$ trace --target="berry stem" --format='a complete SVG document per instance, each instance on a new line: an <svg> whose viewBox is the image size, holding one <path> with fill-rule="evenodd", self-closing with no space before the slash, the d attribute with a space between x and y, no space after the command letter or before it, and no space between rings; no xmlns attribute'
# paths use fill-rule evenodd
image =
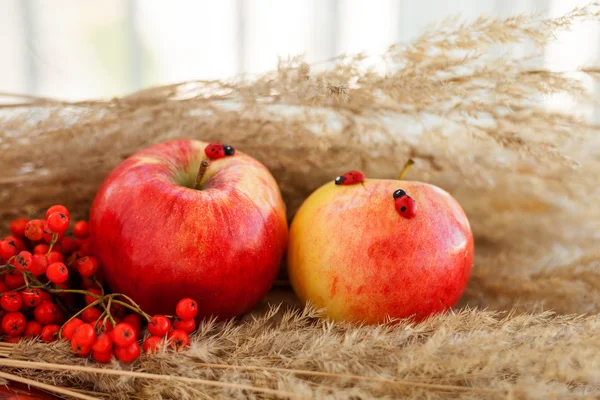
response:
<svg viewBox="0 0 600 400"><path fill-rule="evenodd" d="M46 254L46 257L48 257L53 248L53 246L57 243L58 239L58 234L56 233L52 233L52 239L49 245L49 248Z"/></svg>
<svg viewBox="0 0 600 400"><path fill-rule="evenodd" d="M151 320L151 317L140 309L130 305L122 301L118 300L114 300L115 305L116 304L119 304L143 316L149 321Z"/></svg>
<svg viewBox="0 0 600 400"><path fill-rule="evenodd" d="M197 190L200 189L200 184L209 166L209 162L208 159L204 159L200 164L200 165L193 188L193 189Z"/></svg>
<svg viewBox="0 0 600 400"><path fill-rule="evenodd" d="M11 265L12 260L17 257L15 256L13 256L7 260L6 264L0 266L0 270L3 269L4 269L4 271L0 271L0 274L5 274L11 272L14 268L15 267Z"/></svg>
<svg viewBox="0 0 600 400"><path fill-rule="evenodd" d="M412 165L414 165L414 161L411 159L409 159L405 164L400 174L398 179L402 181L404 177Z"/></svg>
<svg viewBox="0 0 600 400"><path fill-rule="evenodd" d="M98 286L101 292L101 295L104 296L105 294L104 288L96 278L95 274L93 277L93 283L97 286Z"/></svg>
<svg viewBox="0 0 600 400"><path fill-rule="evenodd" d="M5 294L5 293L12 292L18 292L27 288L27 286L25 285L22 286L14 289L9 289L9 290L5 292L1 292L0 295L1 296Z"/></svg>
<svg viewBox="0 0 600 400"><path fill-rule="evenodd" d="M30 283L27 275L28 275L27 273L23 273L22 275L25 283L25 286L28 288L30 288Z"/></svg>
<svg viewBox="0 0 600 400"><path fill-rule="evenodd" d="M75 318L82 314L84 311L95 306L100 303L103 299L99 299L89 304L80 310L68 319L61 327L58 333L59 340L60 339L62 339L62 333L64 326Z"/></svg>
<svg viewBox="0 0 600 400"><path fill-rule="evenodd" d="M114 319L110 310L113 301L113 297L110 297L109 296L107 305L103 308L105 308L106 316L104 319L105 320L103 323L105 326L106 322L105 322L107 318L110 319L110 320L113 325L113 327L116 326L116 322Z"/></svg>
<svg viewBox="0 0 600 400"><path fill-rule="evenodd" d="M131 304L137 308L139 314L143 315L148 321L148 323L151 319L151 316L143 311L141 307L131 298L128 296L123 294L119 294L119 295L128 300Z"/></svg>
<svg viewBox="0 0 600 400"><path fill-rule="evenodd" d="M94 330L97 331L98 325L102 318L102 325L105 326L105 322L108 315L107 316L106 308L103 303L103 308L104 306L105 310L96 321L94 325Z"/></svg>
<svg viewBox="0 0 600 400"><path fill-rule="evenodd" d="M87 296L93 297L97 299L102 299L103 296L98 295L94 293L88 291L75 289L49 289L47 290L51 293L72 293L81 294Z"/></svg>

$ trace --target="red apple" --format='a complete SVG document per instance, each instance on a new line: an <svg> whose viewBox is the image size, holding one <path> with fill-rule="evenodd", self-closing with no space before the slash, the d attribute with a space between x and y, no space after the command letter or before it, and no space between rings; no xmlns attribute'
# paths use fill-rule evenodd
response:
<svg viewBox="0 0 600 400"><path fill-rule="evenodd" d="M113 291L129 295L149 314L173 314L179 299L190 297L198 302L198 318L211 316L226 317L239 316L249 311L269 290L279 270L287 240L285 209L277 183L267 169L256 160L240 152L214 160L210 164L198 190L193 187L208 144L199 141L181 140L154 145L131 156L113 170L101 186L92 205L90 220L90 237L92 250L99 260L107 282Z"/></svg>
<svg viewBox="0 0 600 400"><path fill-rule="evenodd" d="M472 267L474 244L469 222L462 209L453 197L443 190L428 183L393 180L364 179L361 173L344 175L316 190L300 207L291 225L288 249L287 266L293 288L302 301L309 301L325 311L331 319L370 323L379 323L391 318L413 317L418 320L451 307L459 300L466 286Z"/></svg>

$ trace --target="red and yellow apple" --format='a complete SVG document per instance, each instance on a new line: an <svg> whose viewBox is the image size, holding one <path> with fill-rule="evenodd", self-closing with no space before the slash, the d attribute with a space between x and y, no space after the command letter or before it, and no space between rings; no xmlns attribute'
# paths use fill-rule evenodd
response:
<svg viewBox="0 0 600 400"><path fill-rule="evenodd" d="M198 318L216 316L225 318L244 314L265 296L275 279L284 255L288 235L285 208L277 183L264 165L240 152L211 161L197 190L194 186L208 143L189 140L178 140L151 146L131 156L114 169L104 181L93 202L90 219L91 250L99 260L106 280L112 290L130 296L148 313L171 314L180 298L190 297L198 302Z"/></svg>
<svg viewBox="0 0 600 400"><path fill-rule="evenodd" d="M287 266L292 286L301 300L311 302L318 307L331 319L367 323L380 323L389 318L413 318L420 320L432 314L447 310L459 300L469 279L473 260L474 244L469 222L462 208L450 194L436 186L421 182L369 179L353 184L343 184L345 180L352 183L353 176L346 174L316 190L302 205L292 221L288 245Z"/></svg>

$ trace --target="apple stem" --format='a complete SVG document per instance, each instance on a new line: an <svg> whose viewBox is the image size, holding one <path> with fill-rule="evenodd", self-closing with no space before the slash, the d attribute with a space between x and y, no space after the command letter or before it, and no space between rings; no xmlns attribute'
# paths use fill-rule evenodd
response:
<svg viewBox="0 0 600 400"><path fill-rule="evenodd" d="M411 159L409 159L405 164L399 176L399 180L403 180L404 177L412 165L414 165L414 161Z"/></svg>
<svg viewBox="0 0 600 400"><path fill-rule="evenodd" d="M197 190L200 189L200 184L209 166L209 162L207 159L203 159L201 163L199 169L193 188L193 189Z"/></svg>

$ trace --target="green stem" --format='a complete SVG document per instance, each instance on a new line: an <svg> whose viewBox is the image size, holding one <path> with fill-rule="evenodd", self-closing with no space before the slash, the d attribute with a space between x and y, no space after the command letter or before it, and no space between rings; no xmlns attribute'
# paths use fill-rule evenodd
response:
<svg viewBox="0 0 600 400"><path fill-rule="evenodd" d="M85 290L73 289L49 289L47 290L51 293L70 293L81 294L85 296L89 296L93 297L97 299L100 299L105 296L102 296Z"/></svg>
<svg viewBox="0 0 600 400"><path fill-rule="evenodd" d="M74 319L80 315L86 310L95 306L100 303L103 299L99 299L89 304L82 309L80 310L67 320L61 327L58 334L59 339L62 339L62 333L64 326Z"/></svg>
<svg viewBox="0 0 600 400"><path fill-rule="evenodd" d="M53 233L52 235L52 239L49 245L49 248L47 254L46 252L46 256L49 256L51 251L52 251L53 247L58 240L58 235L57 233Z"/></svg>
<svg viewBox="0 0 600 400"><path fill-rule="evenodd" d="M4 295L5 293L12 292L17 292L21 290L25 289L28 287L25 285L22 286L14 289L11 289L5 292L0 293L0 296Z"/></svg>
<svg viewBox="0 0 600 400"><path fill-rule="evenodd" d="M27 273L23 273L22 275L25 283L25 286L28 288L30 288L30 284L29 280L27 276L28 275Z"/></svg>
<svg viewBox="0 0 600 400"><path fill-rule="evenodd" d="M414 166L414 161L411 159L409 159L405 164L399 176L398 180L402 180L405 176L408 171L413 164Z"/></svg>
<svg viewBox="0 0 600 400"><path fill-rule="evenodd" d="M108 317L113 325L113 327L116 326L116 322L114 319L110 310L113 301L113 297L109 297L108 299L108 303L105 307L106 312Z"/></svg>
<svg viewBox="0 0 600 400"><path fill-rule="evenodd" d="M128 300L131 304L137 308L139 314L143 315L149 322L151 319L150 315L144 312L138 304L132 299L128 296L123 294L117 294Z"/></svg>
<svg viewBox="0 0 600 400"><path fill-rule="evenodd" d="M98 286L101 291L101 295L104 296L105 294L104 287L100 284L96 278L96 276L93 276L93 280L94 284Z"/></svg>
<svg viewBox="0 0 600 400"><path fill-rule="evenodd" d="M144 312L122 301L117 300L113 300L115 304L119 304L143 316L149 321L151 320L150 316Z"/></svg>
<svg viewBox="0 0 600 400"><path fill-rule="evenodd" d="M96 323L94 325L94 330L96 331L98 327L98 324L103 317L104 317L104 320L106 315L107 315L106 310L105 310L96 321ZM104 304L103 305L104 307ZM103 324L104 326L104 323Z"/></svg>

